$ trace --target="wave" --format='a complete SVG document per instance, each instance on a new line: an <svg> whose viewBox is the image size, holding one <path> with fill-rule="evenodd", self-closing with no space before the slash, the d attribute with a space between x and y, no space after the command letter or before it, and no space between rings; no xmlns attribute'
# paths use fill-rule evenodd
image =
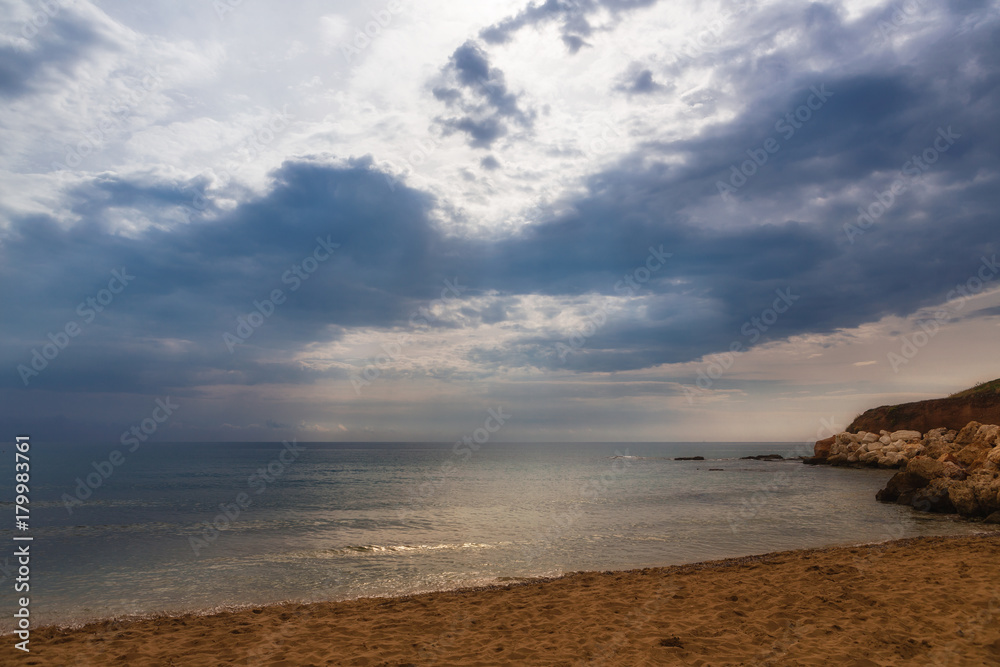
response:
<svg viewBox="0 0 1000 667"><path fill-rule="evenodd" d="M395 556L441 551L456 551L470 549L492 549L511 544L507 542L492 544L465 542L466 543L416 544L366 544L283 552L233 556L229 555L208 559L220 561L263 562L291 562L307 560L318 560L360 557Z"/></svg>
<svg viewBox="0 0 1000 667"><path fill-rule="evenodd" d="M318 554L327 554L331 556L345 556L356 555L409 553L432 551L473 549L490 549L500 546L482 543L466 542L465 543L441 544L410 544L388 545L369 544L365 545L347 545L349 546L288 555L301 555L301 557L314 557Z"/></svg>

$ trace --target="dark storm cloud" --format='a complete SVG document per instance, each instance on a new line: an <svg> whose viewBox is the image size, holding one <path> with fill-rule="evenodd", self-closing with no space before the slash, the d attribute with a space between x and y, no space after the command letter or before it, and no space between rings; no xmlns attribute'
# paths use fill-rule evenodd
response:
<svg viewBox="0 0 1000 667"><path fill-rule="evenodd" d="M515 349L479 349L478 361L595 371L613 371L691 360L703 354L804 333L827 333L943 302L956 285L964 284L1000 250L994 231L1000 196L987 183L1000 176L1000 138L991 119L1000 102L1000 81L996 66L999 40L996 21L956 38L954 26L966 20L957 14L920 48L916 63L897 64L894 55L874 55L875 20L846 24L828 9L811 7L783 13L773 30L799 29L802 44L833 59L825 71L796 72L795 63L808 55L791 50L762 64L743 57L717 64L717 77L734 86L745 110L734 119L682 142L644 145L620 164L590 178L590 194L575 201L575 213L525 231L521 246L503 261L513 267L514 290L529 290L528 275L541 284L570 292L572 283L606 294L627 269L626 256L638 267L645 254L638 240L660 243L675 254L666 270L644 286L644 293L664 305L642 314L611 317L570 354L559 359L553 340L523 340ZM718 187L771 137L781 145L723 205ZM844 225L857 223L860 207L868 211L899 180L905 189L861 236L848 236ZM766 331L753 323L785 287L800 298ZM818 104L815 89L833 92L804 124L793 116L805 103ZM671 295L697 297L702 309L671 310ZM927 154L935 160L910 177L915 158ZM800 211L801 218L789 221L781 211ZM656 155L670 160L658 165Z"/></svg>
<svg viewBox="0 0 1000 667"><path fill-rule="evenodd" d="M411 312L435 297L446 276L426 262L446 258L448 250L426 221L430 198L403 187L390 191L384 177L360 167L334 169L297 162L278 171L272 193L213 220L200 220L172 231L150 228L132 238L110 231L106 218L123 207L162 216L187 201L171 188L141 186L108 177L77 193L86 203L79 205L84 221L67 230L43 216L18 221L0 250L5 261L0 271L5 283L18 286L4 293L0 307L26 314L4 337L3 358L27 364L30 350L46 343L46 333L60 331L68 321L76 321L85 331L37 380L37 384L73 388L143 390L159 385L186 386L220 383L309 382L319 374L286 362L288 351L312 340L337 338L338 328L366 323L378 326L406 323ZM221 336L275 289L282 289L288 298L235 354L230 354ZM108 307L85 323L76 306L105 287L114 269L136 276ZM304 281L290 270L315 252L321 241L341 246ZM261 349L270 350L277 363L258 358Z"/></svg>
<svg viewBox="0 0 1000 667"><path fill-rule="evenodd" d="M434 96L463 115L437 119L447 134L458 130L468 135L470 146L488 148L498 139L507 135L510 123L517 125L526 130L531 130L536 115L534 110L520 108L518 95L509 91L502 70L490 66L487 54L474 42L470 41L457 48L442 72L443 82L432 90Z"/></svg>
<svg viewBox="0 0 1000 667"><path fill-rule="evenodd" d="M482 30L479 36L489 44L501 44L510 41L516 33L525 27L554 22L561 24L562 39L572 54L576 53L585 43L583 39L595 31L588 18L600 11L608 11L614 19L618 19L624 13L656 4L657 0L547 0L541 3L532 3L517 14Z"/></svg>

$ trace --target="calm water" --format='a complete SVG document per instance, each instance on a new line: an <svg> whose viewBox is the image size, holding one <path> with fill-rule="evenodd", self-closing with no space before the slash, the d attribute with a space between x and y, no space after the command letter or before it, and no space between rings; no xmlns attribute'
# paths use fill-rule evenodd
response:
<svg viewBox="0 0 1000 667"><path fill-rule="evenodd" d="M876 541L913 535L975 532L984 528L873 501L891 472L804 466L798 462L739 461L738 456L790 452L795 445L776 443L730 443L485 444L477 451L456 452L445 444L309 444L280 464L281 443L147 444L131 454L89 498L68 511L63 494L76 495L77 480L95 472L92 463L106 461L114 446L60 446L32 443L32 614L36 623L73 622L96 617L280 601L338 599L456 587L581 570L606 570L681 563L783 549ZM6 575L12 563L11 530L4 531L0 563ZM9 610L14 598L10 578L5 576L0 597ZM233 516L239 500L248 505L231 521L219 513L225 504ZM672 461L675 456L704 455L707 461ZM10 485L4 484L4 505L12 515ZM218 531L208 525L219 516Z"/></svg>

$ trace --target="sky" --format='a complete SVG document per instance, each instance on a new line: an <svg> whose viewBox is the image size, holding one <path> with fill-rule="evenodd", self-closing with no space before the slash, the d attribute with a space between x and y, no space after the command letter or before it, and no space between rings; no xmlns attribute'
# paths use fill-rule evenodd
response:
<svg viewBox="0 0 1000 667"><path fill-rule="evenodd" d="M520 0L265 3L258 0L0 2L0 428L50 440L115 442L130 429L163 441L454 441L490 423L496 441L803 441L824 437L870 406L942 396L999 375L1000 228L1000 2L968 1Z"/></svg>

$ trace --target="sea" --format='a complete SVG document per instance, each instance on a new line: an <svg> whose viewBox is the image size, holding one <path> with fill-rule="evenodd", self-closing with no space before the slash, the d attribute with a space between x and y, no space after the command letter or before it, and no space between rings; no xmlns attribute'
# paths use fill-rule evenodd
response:
<svg viewBox="0 0 1000 667"><path fill-rule="evenodd" d="M876 502L874 496L893 471L805 466L799 460L759 461L740 457L766 454L801 455L803 443L297 443L148 443L133 449L114 444L62 445L32 441L29 529L14 530L14 484L4 484L1 501L7 512L0 553L0 604L9 611L25 593L13 590L18 571L13 535L31 536L29 586L33 625L77 625L93 619L216 610L287 601L339 600L496 584L584 570L606 571L670 565L790 549L878 542L902 537L983 532L991 527ZM13 630L11 613L0 618L0 631ZM5 450L13 480L13 447ZM706 460L674 460L695 455Z"/></svg>

